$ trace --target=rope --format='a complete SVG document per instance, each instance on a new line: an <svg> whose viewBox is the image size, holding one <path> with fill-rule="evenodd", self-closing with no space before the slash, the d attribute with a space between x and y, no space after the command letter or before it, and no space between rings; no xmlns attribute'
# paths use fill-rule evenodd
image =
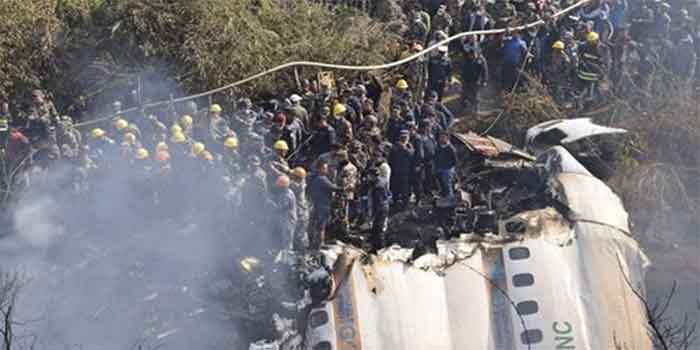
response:
<svg viewBox="0 0 700 350"><path fill-rule="evenodd" d="M544 20L539 20L532 23L512 28L506 28L476 31L472 31L459 33L445 39L421 51L400 60L388 63L377 65L360 66L336 64L325 63L309 61L295 61L286 63L264 71L243 79L218 88L197 94L174 99L150 103L120 111L114 115L76 124L76 126L84 126L102 122L113 118L121 114L162 106L164 105L178 103L200 98L231 89L238 86L278 71L289 68L302 66L342 70L364 71L383 70L406 64L420 57L437 48L455 40L463 38L470 35L489 35L505 33L508 29L521 31L533 27L545 24ZM580 0L580 1L554 14L552 18L560 17L578 8L592 0Z"/></svg>

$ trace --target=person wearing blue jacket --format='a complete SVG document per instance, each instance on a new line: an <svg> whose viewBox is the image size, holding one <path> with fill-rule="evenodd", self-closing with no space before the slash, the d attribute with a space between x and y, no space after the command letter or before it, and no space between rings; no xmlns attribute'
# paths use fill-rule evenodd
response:
<svg viewBox="0 0 700 350"><path fill-rule="evenodd" d="M518 32L507 32L504 36L501 50L503 59L502 70L502 88L505 90L510 90L514 88L517 80L519 70L520 70L527 55L527 45Z"/></svg>

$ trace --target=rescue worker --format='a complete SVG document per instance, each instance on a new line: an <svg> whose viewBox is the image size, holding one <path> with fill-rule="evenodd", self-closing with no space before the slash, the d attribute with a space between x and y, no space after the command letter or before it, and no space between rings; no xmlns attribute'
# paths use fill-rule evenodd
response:
<svg viewBox="0 0 700 350"><path fill-rule="evenodd" d="M292 181L290 187L294 193L296 199L297 217L297 224L294 235L294 250L302 252L308 249L309 242L308 231L311 212L310 211L310 205L307 199L307 185L306 181L307 171L302 167L297 167L292 170L290 177Z"/></svg>
<svg viewBox="0 0 700 350"><path fill-rule="evenodd" d="M443 45L438 48L439 55L430 58L428 65L428 89L438 93L438 100L442 101L447 85L450 81L452 76L452 63L449 55L447 46Z"/></svg>
<svg viewBox="0 0 700 350"><path fill-rule="evenodd" d="M353 139L353 126L345 117L347 110L346 106L341 103L336 103L333 108L333 120L330 125L334 128L337 138L337 142L344 145L348 145Z"/></svg>
<svg viewBox="0 0 700 350"><path fill-rule="evenodd" d="M408 82L404 79L399 79L396 84L394 93L392 96L391 103L394 104L398 103L398 101L412 101L412 95L410 91Z"/></svg>
<svg viewBox="0 0 700 350"><path fill-rule="evenodd" d="M488 81L488 66L485 60L480 54L478 50L471 50L466 53L465 61L462 64L462 69L461 73L462 79L462 101L464 104L468 103L471 108L472 113L475 115L479 112L479 92L481 87L485 87Z"/></svg>
<svg viewBox="0 0 700 350"><path fill-rule="evenodd" d="M309 184L309 195L313 206L311 220L311 228L309 234L309 245L310 249L315 250L319 249L326 239L326 229L331 220L331 203L334 192L342 191L343 189L335 184L328 178L329 174L328 164L324 161L317 162L317 172L316 176L312 178Z"/></svg>
<svg viewBox="0 0 700 350"><path fill-rule="evenodd" d="M545 68L544 81L555 101L561 103L565 102L566 89L568 88L570 78L573 72L573 67L570 59L566 53L565 48L565 44L561 41L556 41L552 46L552 50L549 65Z"/></svg>
<svg viewBox="0 0 700 350"><path fill-rule="evenodd" d="M117 149L114 141L108 137L103 129L99 128L96 128L91 130L91 143L89 144L90 152L90 158L101 168L109 167L111 162L116 154Z"/></svg>
<svg viewBox="0 0 700 350"><path fill-rule="evenodd" d="M215 152L221 153L223 141L228 137L237 135L229 128L228 121L221 116L222 108L217 104L213 104L210 108L209 134L207 140L211 142L210 145Z"/></svg>
<svg viewBox="0 0 700 350"><path fill-rule="evenodd" d="M227 171L229 175L237 174L240 170L241 160L240 155L238 151L239 142L237 138L233 137L228 137L224 142L225 151L222 155L222 159Z"/></svg>
<svg viewBox="0 0 700 350"><path fill-rule="evenodd" d="M187 135L192 135L192 130L194 121L192 117L189 115L184 115L178 120L178 125L182 128L182 132Z"/></svg>
<svg viewBox="0 0 700 350"><path fill-rule="evenodd" d="M294 250L295 233L297 226L297 201L294 193L290 188L291 181L287 175L280 175L276 179L272 194L272 200L275 206L276 214L273 218L273 233L272 242L279 242L280 249L287 250Z"/></svg>
<svg viewBox="0 0 700 350"><path fill-rule="evenodd" d="M267 172L271 175L272 179L276 179L281 176L290 174L291 170L287 161L285 157L290 150L286 142L282 140L279 140L274 143L273 148L275 152L270 158L267 163Z"/></svg>
<svg viewBox="0 0 700 350"><path fill-rule="evenodd" d="M586 43L579 49L579 61L577 75L581 84L581 89L591 100L596 98L600 95L598 90L600 81L606 76L607 70L607 55L604 47L600 43L598 34L594 32L589 32L586 38Z"/></svg>
<svg viewBox="0 0 700 350"><path fill-rule="evenodd" d="M455 174L455 168L457 164L456 150L449 140L449 132L443 131L439 133L438 142L438 146L436 151L434 164L435 168L435 174L438 181L442 198L451 199L453 196L453 182Z"/></svg>

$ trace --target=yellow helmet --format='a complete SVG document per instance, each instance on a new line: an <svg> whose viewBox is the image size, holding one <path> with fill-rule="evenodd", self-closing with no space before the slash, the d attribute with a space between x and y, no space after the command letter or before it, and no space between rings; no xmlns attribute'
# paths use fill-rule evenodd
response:
<svg viewBox="0 0 700 350"><path fill-rule="evenodd" d="M181 117L179 123L183 128L187 128L193 125L193 120L191 116L189 115L185 115Z"/></svg>
<svg viewBox="0 0 700 350"><path fill-rule="evenodd" d="M96 129L92 129L91 133L92 137L96 139L100 139L104 137L106 134L104 130L100 128L94 128Z"/></svg>
<svg viewBox="0 0 700 350"><path fill-rule="evenodd" d="M277 150L288 151L289 149L289 148L287 144L284 140L279 140L275 142L273 146L273 149Z"/></svg>
<svg viewBox="0 0 700 350"><path fill-rule="evenodd" d="M565 44L561 41L557 41L552 45L552 49L561 50L563 50L565 48Z"/></svg>
<svg viewBox="0 0 700 350"><path fill-rule="evenodd" d="M120 119L117 119L114 123L115 128L120 131L128 127L129 125L129 123L124 119Z"/></svg>
<svg viewBox="0 0 700 350"><path fill-rule="evenodd" d="M171 134L175 134L182 133L182 127L180 125L176 124L175 124L171 126L170 130Z"/></svg>
<svg viewBox="0 0 700 350"><path fill-rule="evenodd" d="M209 111L212 113L218 113L222 112L222 109L220 105L218 104L212 104L210 107Z"/></svg>
<svg viewBox="0 0 700 350"><path fill-rule="evenodd" d="M288 176L284 175L280 175L277 179L275 183L276 186L282 188L288 188L290 185L290 180Z"/></svg>
<svg viewBox="0 0 700 350"><path fill-rule="evenodd" d="M140 148L136 151L135 155L136 159L143 160L148 158L149 156L149 151L144 148Z"/></svg>
<svg viewBox="0 0 700 350"><path fill-rule="evenodd" d="M171 142L175 143L176 144L181 144L186 142L186 137L182 132L174 134L171 137Z"/></svg>
<svg viewBox="0 0 700 350"><path fill-rule="evenodd" d="M203 153L206 149L205 145L201 142L195 142L192 147L192 151L194 155L199 155Z"/></svg>
<svg viewBox="0 0 700 350"><path fill-rule="evenodd" d="M234 137L229 137L225 139L224 144L225 147L233 150L237 148L239 144L238 139Z"/></svg>
<svg viewBox="0 0 700 350"><path fill-rule="evenodd" d="M123 139L124 142L130 144L134 144L136 141L136 137L133 133L129 132L128 132L124 134Z"/></svg>
<svg viewBox="0 0 700 350"><path fill-rule="evenodd" d="M300 179L301 179L305 178L307 174L306 170L302 167L297 167L292 170L292 175Z"/></svg>
<svg viewBox="0 0 700 350"><path fill-rule="evenodd" d="M338 103L334 105L333 111L334 115L339 115L344 114L347 110L347 109L344 104Z"/></svg>
<svg viewBox="0 0 700 350"><path fill-rule="evenodd" d="M408 88L409 86L406 80L402 79L401 79L397 81L396 87L397 89L404 90Z"/></svg>
<svg viewBox="0 0 700 350"><path fill-rule="evenodd" d="M170 150L169 149L168 145L164 142L163 143L162 141L158 143L155 148L156 152L166 151Z"/></svg>
<svg viewBox="0 0 700 350"><path fill-rule="evenodd" d="M591 32L587 34L586 39L589 42L595 42L599 40L599 36L598 33L594 32Z"/></svg>

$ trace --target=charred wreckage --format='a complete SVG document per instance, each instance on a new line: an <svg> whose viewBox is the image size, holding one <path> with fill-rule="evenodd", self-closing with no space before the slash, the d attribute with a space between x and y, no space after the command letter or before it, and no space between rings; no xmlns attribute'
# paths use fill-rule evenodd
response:
<svg viewBox="0 0 700 350"><path fill-rule="evenodd" d="M451 135L461 157L458 173L458 189L454 198L422 201L404 211L391 215L388 246L373 254L364 249L362 232L353 232L344 239L299 257L285 250L267 259L249 257L241 260L239 273L243 274L246 309L240 316L249 320L251 328L272 324L262 336L266 339L250 344L250 350L295 349L325 350L344 349L530 349L532 345L571 348L609 348L615 336L638 349L652 348L642 328L629 325L644 323L642 308L619 282L622 277L641 282L646 259L631 236L622 202L605 184L581 164L591 162L591 149L576 144L593 136L626 132L594 124L590 119L552 120L529 129L524 152L501 140L472 133Z"/></svg>

